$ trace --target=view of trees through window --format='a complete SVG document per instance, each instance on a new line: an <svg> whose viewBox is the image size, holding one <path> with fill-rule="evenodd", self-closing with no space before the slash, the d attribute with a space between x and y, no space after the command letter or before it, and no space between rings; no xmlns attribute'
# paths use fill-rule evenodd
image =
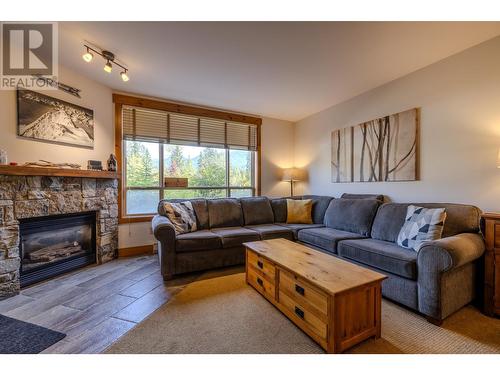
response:
<svg viewBox="0 0 500 375"><path fill-rule="evenodd" d="M234 197L253 196L253 152L244 150L211 148L132 141L125 141L126 189L127 187L126 200L127 214L155 213L159 198L193 198L197 197L214 198L230 196ZM188 189L163 189L163 183L160 183L160 171L163 167L163 177L181 177L188 178ZM160 161L162 153L164 158Z"/></svg>

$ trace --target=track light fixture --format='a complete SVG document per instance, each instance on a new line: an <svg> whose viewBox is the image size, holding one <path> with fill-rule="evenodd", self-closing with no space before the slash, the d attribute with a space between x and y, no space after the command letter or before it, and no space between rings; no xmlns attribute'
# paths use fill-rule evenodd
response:
<svg viewBox="0 0 500 375"><path fill-rule="evenodd" d="M106 62L103 68L106 73L111 73L113 68L113 64L121 68L122 70L120 74L121 78L125 82L129 81L128 70L126 67L119 63L115 60L115 56L112 52L105 50L100 51L93 48L87 45L83 45L86 49L86 53L82 56L85 61L89 63L93 60L93 56L92 51L102 57L106 60Z"/></svg>

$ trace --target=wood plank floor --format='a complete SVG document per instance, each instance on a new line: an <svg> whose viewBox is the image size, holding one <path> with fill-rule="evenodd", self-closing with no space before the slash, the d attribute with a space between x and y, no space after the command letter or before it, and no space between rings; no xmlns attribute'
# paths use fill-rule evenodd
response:
<svg viewBox="0 0 500 375"><path fill-rule="evenodd" d="M143 256L141 257L122 258L97 266L91 266L50 280L22 290L21 294L0 302L0 313L7 316L32 323L67 334L63 340L46 349L43 353L99 353L166 302L186 285L197 279L200 275L189 275L165 284L161 276L157 256Z"/></svg>

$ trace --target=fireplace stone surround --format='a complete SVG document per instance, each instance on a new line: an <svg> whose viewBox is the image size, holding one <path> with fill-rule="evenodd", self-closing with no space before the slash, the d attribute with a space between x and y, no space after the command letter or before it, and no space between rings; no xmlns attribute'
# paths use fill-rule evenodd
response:
<svg viewBox="0 0 500 375"><path fill-rule="evenodd" d="M96 232L96 255L98 264L104 263L116 257L118 244L118 180L111 178L63 177L41 176L22 176L0 175L0 299L19 293L20 287L19 219L93 211L97 211Z"/></svg>

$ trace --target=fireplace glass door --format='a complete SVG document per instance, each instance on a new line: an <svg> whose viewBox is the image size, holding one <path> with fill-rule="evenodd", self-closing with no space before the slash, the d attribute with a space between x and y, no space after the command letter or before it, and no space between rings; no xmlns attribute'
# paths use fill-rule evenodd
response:
<svg viewBox="0 0 500 375"><path fill-rule="evenodd" d="M95 262L96 258L96 212L87 212L78 214L60 215L26 219L20 221L21 286L25 286Z"/></svg>

